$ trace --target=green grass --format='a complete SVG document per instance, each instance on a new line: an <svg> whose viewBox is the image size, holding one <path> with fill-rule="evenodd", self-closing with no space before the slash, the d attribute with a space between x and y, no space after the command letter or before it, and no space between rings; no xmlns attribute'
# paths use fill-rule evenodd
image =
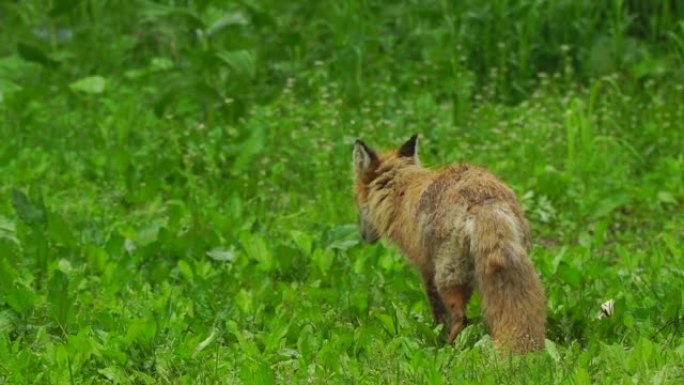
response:
<svg viewBox="0 0 684 385"><path fill-rule="evenodd" d="M184 1L28 1L0 3L0 254L0 383L73 384L115 383L184 384L356 383L497 384L684 383L684 229L684 8L675 1L549 1L533 0L384 2ZM482 321L476 296L467 310L472 322L453 346L445 346L441 330L433 326L418 275L393 246L360 243L352 197L351 148L356 137L380 148L397 146L414 133L421 134L420 155L429 167L464 161L489 167L516 190L535 234L533 257L548 297L548 339L546 351L508 359L496 354ZM597 320L602 302L615 300L613 316Z"/></svg>

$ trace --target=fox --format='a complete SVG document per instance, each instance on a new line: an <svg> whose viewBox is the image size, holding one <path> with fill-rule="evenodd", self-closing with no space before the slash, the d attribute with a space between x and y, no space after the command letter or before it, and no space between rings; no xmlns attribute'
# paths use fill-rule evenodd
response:
<svg viewBox="0 0 684 385"><path fill-rule="evenodd" d="M450 346L467 324L466 307L475 289L480 293L485 322L497 350L520 354L542 349L545 343L546 299L540 280L528 255L532 245L529 225L515 194L505 183L487 169L469 164L455 164L434 170L422 166L418 156L418 135L414 135L398 149L379 153L360 140L355 140L353 152L354 197L358 213L360 236L364 242L373 243L384 237L400 248L420 273L435 324L444 324Z"/></svg>

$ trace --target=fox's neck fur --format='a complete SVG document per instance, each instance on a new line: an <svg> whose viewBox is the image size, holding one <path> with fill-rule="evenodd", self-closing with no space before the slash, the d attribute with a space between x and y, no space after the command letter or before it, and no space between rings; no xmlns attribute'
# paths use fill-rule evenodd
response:
<svg viewBox="0 0 684 385"><path fill-rule="evenodd" d="M372 223L382 236L386 236L406 252L413 262L421 264L423 258L420 252L419 237L408 235L419 230L416 211L421 194L432 182L436 172L400 158L395 160L387 162L378 171L378 175L369 187L368 202L369 215Z"/></svg>

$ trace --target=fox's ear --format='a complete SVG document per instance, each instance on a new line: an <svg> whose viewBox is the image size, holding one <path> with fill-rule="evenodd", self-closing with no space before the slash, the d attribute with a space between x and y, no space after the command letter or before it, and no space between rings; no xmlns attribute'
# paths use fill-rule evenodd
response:
<svg viewBox="0 0 684 385"><path fill-rule="evenodd" d="M406 157L415 157L417 160L417 141L419 135L415 134L406 142L402 145L398 152L399 156Z"/></svg>
<svg viewBox="0 0 684 385"><path fill-rule="evenodd" d="M353 151L353 166L355 175L359 176L366 172L373 164L378 162L377 154L373 150L360 140L356 140Z"/></svg>

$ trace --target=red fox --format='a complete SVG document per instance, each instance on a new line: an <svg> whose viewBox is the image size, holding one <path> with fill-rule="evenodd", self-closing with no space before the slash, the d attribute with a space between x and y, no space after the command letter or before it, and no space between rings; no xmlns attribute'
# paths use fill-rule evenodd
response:
<svg viewBox="0 0 684 385"><path fill-rule="evenodd" d="M506 352L523 353L544 348L546 301L539 278L528 255L531 246L529 226L513 191L494 175L482 168L466 164L453 165L439 170L432 170L422 167L417 155L417 135L414 135L397 150L379 154L360 140L356 141L353 152L353 166L355 177L355 197L360 220L360 235L364 241L372 243L385 236L398 246L420 270L435 323L444 323L449 333L449 344L453 342L467 323L465 310L474 288L481 293L485 319L496 346Z"/></svg>

